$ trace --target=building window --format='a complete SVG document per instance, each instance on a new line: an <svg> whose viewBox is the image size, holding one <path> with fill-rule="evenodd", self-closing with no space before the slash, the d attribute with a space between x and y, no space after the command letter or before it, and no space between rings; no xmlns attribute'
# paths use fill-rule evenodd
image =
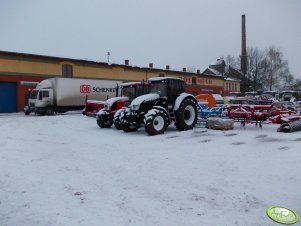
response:
<svg viewBox="0 0 301 226"><path fill-rule="evenodd" d="M72 65L64 64L62 66L62 77L68 78L72 78L73 76L73 70Z"/></svg>
<svg viewBox="0 0 301 226"><path fill-rule="evenodd" d="M196 77L192 77L192 85L196 85Z"/></svg>
<svg viewBox="0 0 301 226"><path fill-rule="evenodd" d="M161 74L160 72L159 77L165 77L165 76L162 72Z"/></svg>
<svg viewBox="0 0 301 226"><path fill-rule="evenodd" d="M235 91L238 91L237 86L237 84L235 84Z"/></svg>

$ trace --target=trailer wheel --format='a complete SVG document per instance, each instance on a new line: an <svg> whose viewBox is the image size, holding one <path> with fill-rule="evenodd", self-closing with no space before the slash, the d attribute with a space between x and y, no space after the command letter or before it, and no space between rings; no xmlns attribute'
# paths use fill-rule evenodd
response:
<svg viewBox="0 0 301 226"><path fill-rule="evenodd" d="M24 114L26 115L30 115L30 110L26 110L28 109L24 110Z"/></svg>
<svg viewBox="0 0 301 226"><path fill-rule="evenodd" d="M151 136L155 135L162 134L164 133L167 127L167 117L165 113L164 112L157 109L151 109L144 117L145 129L147 133Z"/></svg>
<svg viewBox="0 0 301 226"><path fill-rule="evenodd" d="M53 116L54 115L54 111L53 108L47 108L45 114L48 116Z"/></svg>
<svg viewBox="0 0 301 226"><path fill-rule="evenodd" d="M197 121L197 107L195 102L191 99L185 99L181 104L176 115L177 115L176 122L176 126L180 131L192 129L195 125Z"/></svg>
<svg viewBox="0 0 301 226"><path fill-rule="evenodd" d="M97 123L100 128L110 128L113 124L113 118L108 115L104 114L100 114L102 115L98 115L97 119Z"/></svg>

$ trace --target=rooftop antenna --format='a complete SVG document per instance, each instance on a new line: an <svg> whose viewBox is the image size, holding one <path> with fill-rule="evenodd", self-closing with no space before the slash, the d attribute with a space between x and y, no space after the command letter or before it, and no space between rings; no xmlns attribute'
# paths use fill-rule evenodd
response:
<svg viewBox="0 0 301 226"><path fill-rule="evenodd" d="M107 61L109 65L110 62L110 52L107 52Z"/></svg>

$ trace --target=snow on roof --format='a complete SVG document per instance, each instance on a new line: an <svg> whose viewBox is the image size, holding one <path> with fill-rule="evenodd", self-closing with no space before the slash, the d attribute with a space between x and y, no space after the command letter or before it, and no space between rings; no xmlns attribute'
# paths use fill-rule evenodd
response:
<svg viewBox="0 0 301 226"><path fill-rule="evenodd" d="M286 93L284 92L289 93L293 93L297 91L289 90L285 90L280 93Z"/></svg>
<svg viewBox="0 0 301 226"><path fill-rule="evenodd" d="M279 91L263 91L263 93L277 93Z"/></svg>
<svg viewBox="0 0 301 226"><path fill-rule="evenodd" d="M234 78L230 77L226 77L225 80L228 81L241 81L241 80Z"/></svg>
<svg viewBox="0 0 301 226"><path fill-rule="evenodd" d="M171 79L174 79L184 81L182 79L175 77L154 77L147 79L150 81L159 81Z"/></svg>
<svg viewBox="0 0 301 226"><path fill-rule="evenodd" d="M219 94L212 94L212 96L213 96L215 100L223 100L223 97Z"/></svg>
<svg viewBox="0 0 301 226"><path fill-rule="evenodd" d="M87 100L87 103L102 104L105 104L105 101L91 100Z"/></svg>
<svg viewBox="0 0 301 226"><path fill-rule="evenodd" d="M223 74L219 71L211 68L208 69L211 71L216 75L221 75Z"/></svg>
<svg viewBox="0 0 301 226"><path fill-rule="evenodd" d="M120 86L125 86L138 85L142 84L144 82L128 82L120 84Z"/></svg>

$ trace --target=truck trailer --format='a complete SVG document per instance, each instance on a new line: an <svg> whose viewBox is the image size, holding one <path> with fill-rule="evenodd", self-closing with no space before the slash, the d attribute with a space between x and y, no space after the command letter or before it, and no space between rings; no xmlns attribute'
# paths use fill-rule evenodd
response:
<svg viewBox="0 0 301 226"><path fill-rule="evenodd" d="M57 113L64 113L68 111L75 110L82 110L84 107L86 98L99 100L104 101L112 97L116 96L116 87L122 83L122 81L110 80L84 79L66 78L49 78L51 79L46 79L40 82L35 89L32 90L29 95L28 106L25 106L24 111L25 114L28 115L32 112L36 114L43 115L53 115Z"/></svg>

